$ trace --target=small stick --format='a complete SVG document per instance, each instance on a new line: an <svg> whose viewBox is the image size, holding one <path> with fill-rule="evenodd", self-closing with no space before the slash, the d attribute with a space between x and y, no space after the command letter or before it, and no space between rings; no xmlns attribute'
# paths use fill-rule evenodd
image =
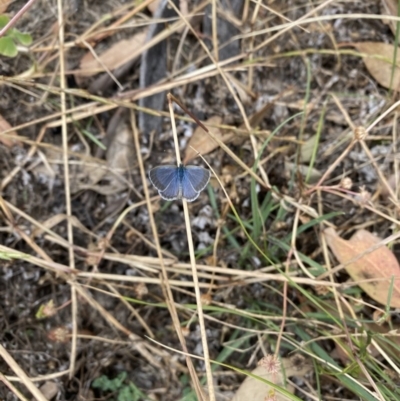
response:
<svg viewBox="0 0 400 401"><path fill-rule="evenodd" d="M200 290L195 258L193 240L192 236L189 212L186 199L182 199L183 208L185 220L188 245L194 286L196 299L198 320L201 336L206 374L208 387L208 401L215 401L215 393L213 381L213 377L208 345L207 335L204 317L202 297ZM178 165L180 165L181 161L179 149L179 143L177 135L175 120L172 103L173 99L171 94L167 94L171 119L171 123L175 146Z"/></svg>
<svg viewBox="0 0 400 401"><path fill-rule="evenodd" d="M4 36L6 32L14 26L23 15L23 14L29 10L36 1L37 0L29 0L15 15L0 32L0 37Z"/></svg>

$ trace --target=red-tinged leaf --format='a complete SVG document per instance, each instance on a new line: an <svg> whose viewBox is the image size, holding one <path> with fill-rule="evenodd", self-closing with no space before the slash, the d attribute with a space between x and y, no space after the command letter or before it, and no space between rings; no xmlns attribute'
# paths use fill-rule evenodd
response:
<svg viewBox="0 0 400 401"><path fill-rule="evenodd" d="M358 51L364 55L363 60L368 70L375 80L382 86L389 89L390 88L400 92L400 51L397 51L396 64L394 67L393 60L395 52L395 47L390 44L379 42L360 42L358 43L351 43ZM394 69L393 80L391 83L392 71Z"/></svg>
<svg viewBox="0 0 400 401"><path fill-rule="evenodd" d="M12 130L12 131L8 131L13 128L12 127L0 114L0 142L6 146L11 147L18 144L19 145L21 144L18 140L8 137L8 135L18 136L16 131ZM7 137L1 134L4 132L8 130Z"/></svg>
<svg viewBox="0 0 400 401"><path fill-rule="evenodd" d="M387 304L391 284L393 279L393 287L390 302L390 307L400 307L400 266L394 254L384 245L382 245L372 252L368 253L351 263L346 264L351 260L363 254L369 248L379 243L382 240L365 230L358 230L349 241L340 238L333 228L328 228L324 232L328 245L340 263L344 264L346 270L353 280L373 299L383 305Z"/></svg>

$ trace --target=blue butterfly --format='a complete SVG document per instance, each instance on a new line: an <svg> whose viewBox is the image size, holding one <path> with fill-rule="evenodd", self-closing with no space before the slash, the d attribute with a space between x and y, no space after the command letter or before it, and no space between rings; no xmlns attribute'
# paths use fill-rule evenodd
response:
<svg viewBox="0 0 400 401"><path fill-rule="evenodd" d="M166 200L185 199L186 201L191 202L197 199L200 193L208 184L210 177L210 171L202 167L194 166L184 166L182 163L179 167L172 165L166 165L155 167L149 171L149 177L150 181L157 190L162 199Z"/></svg>

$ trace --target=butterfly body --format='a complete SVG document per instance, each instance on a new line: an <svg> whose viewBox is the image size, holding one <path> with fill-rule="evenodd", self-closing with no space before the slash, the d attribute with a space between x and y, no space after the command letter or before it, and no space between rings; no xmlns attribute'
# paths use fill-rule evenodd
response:
<svg viewBox="0 0 400 401"><path fill-rule="evenodd" d="M186 201L191 202L198 198L199 194L208 184L210 177L210 172L202 167L196 166L185 166L181 164L180 166L168 165L159 166L154 168L149 171L149 178L154 187L158 190L160 196L166 200L185 199Z"/></svg>

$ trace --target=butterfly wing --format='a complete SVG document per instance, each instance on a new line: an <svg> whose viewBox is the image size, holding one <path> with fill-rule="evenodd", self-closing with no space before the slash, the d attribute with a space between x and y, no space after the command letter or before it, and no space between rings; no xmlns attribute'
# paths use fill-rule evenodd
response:
<svg viewBox="0 0 400 401"><path fill-rule="evenodd" d="M185 169L186 175L191 184L193 188L196 192L201 192L207 185L210 179L210 171L202 167L196 166L186 166Z"/></svg>
<svg viewBox="0 0 400 401"><path fill-rule="evenodd" d="M183 166L177 167L173 165L166 165L153 168L149 172L149 178L154 187L158 190L160 196L166 200L172 200L182 198L186 199L189 203L198 198L199 194L207 185L210 178L210 174L209 170L196 166Z"/></svg>
<svg viewBox="0 0 400 401"><path fill-rule="evenodd" d="M173 165L165 165L159 166L154 168L149 171L149 177L150 181L156 189L162 192L167 189L167 188L174 179L176 177L178 168Z"/></svg>
<svg viewBox="0 0 400 401"><path fill-rule="evenodd" d="M195 191L188 177L185 173L182 179L182 196L186 201L191 202L197 199L200 193L200 192Z"/></svg>
<svg viewBox="0 0 400 401"><path fill-rule="evenodd" d="M172 180L166 188L162 191L159 190L159 194L163 199L167 200L171 200L180 199L182 196L181 184L178 172L176 170L176 173L173 178Z"/></svg>
<svg viewBox="0 0 400 401"><path fill-rule="evenodd" d="M194 166L184 166L184 171L182 179L182 197L188 201L191 202L198 198L200 193L207 185L209 181L210 177L210 172L202 167Z"/></svg>
<svg viewBox="0 0 400 401"><path fill-rule="evenodd" d="M181 197L181 188L179 176L178 167L173 165L166 165L160 166L154 168L149 171L149 178L154 187L158 190L159 194L163 199L168 200L173 200Z"/></svg>

